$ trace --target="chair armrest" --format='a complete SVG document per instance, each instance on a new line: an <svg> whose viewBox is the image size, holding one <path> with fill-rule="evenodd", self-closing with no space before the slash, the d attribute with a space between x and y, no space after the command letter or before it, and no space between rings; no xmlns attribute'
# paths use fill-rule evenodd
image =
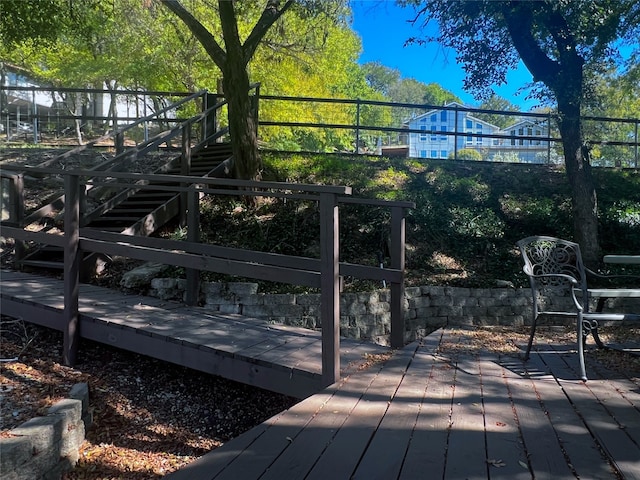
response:
<svg viewBox="0 0 640 480"><path fill-rule="evenodd" d="M534 281L538 279L547 279L556 278L561 279L567 282L566 288L560 289L558 290L568 290L575 307L577 309L577 313L581 314L584 310L584 308L576 296L576 291L583 292L578 288L574 288L580 284L575 278L570 275L557 273L547 274L532 274L525 264L523 268L524 272L529 276L533 289L537 289L534 286Z"/></svg>
<svg viewBox="0 0 640 480"><path fill-rule="evenodd" d="M563 274L532 274L528 272L525 271L526 274L535 279L542 278L561 278L568 281L569 282L574 285L578 285L578 281L573 277L569 275Z"/></svg>

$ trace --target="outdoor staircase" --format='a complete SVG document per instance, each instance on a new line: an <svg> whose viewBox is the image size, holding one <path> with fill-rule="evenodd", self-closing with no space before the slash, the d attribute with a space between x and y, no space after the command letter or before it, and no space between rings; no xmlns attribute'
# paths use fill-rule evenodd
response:
<svg viewBox="0 0 640 480"><path fill-rule="evenodd" d="M147 188L134 191L123 192L108 200L83 217L81 221L82 227L131 235L149 236L179 215L180 207L180 197L179 193L163 189L170 183L150 182L151 187L157 185L158 189ZM207 177L221 177L227 174L227 160L232 156L231 143L213 143L191 153L190 176ZM21 267L36 269L63 270L63 252L61 248L47 245L43 245L34 249L18 262ZM89 254L83 260L82 272L84 276L94 274L99 264L107 263L110 259L98 259L95 254ZM179 156L158 169L153 173L167 175L181 175L181 157Z"/></svg>

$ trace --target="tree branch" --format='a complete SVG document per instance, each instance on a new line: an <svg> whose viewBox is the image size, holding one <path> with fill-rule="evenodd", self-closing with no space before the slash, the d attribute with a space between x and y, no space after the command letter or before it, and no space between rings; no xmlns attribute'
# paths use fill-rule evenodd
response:
<svg viewBox="0 0 640 480"><path fill-rule="evenodd" d="M284 6L278 10L279 0L268 0L265 9L260 18L245 41L243 47L245 64L249 62L261 40L269 29L293 4L295 0L287 0Z"/></svg>
<svg viewBox="0 0 640 480"><path fill-rule="evenodd" d="M540 81L549 86L556 85L561 68L560 64L548 57L536 40L533 34L532 21L533 16L531 11L523 11L524 4L529 2L512 2L504 2L501 9L506 25L513 43L521 58L525 65L533 76L534 81Z"/></svg>
<svg viewBox="0 0 640 480"><path fill-rule="evenodd" d="M202 45L210 57L222 71L226 62L227 55L217 42L215 38L191 13L186 10L178 0L161 0L164 5L181 19Z"/></svg>

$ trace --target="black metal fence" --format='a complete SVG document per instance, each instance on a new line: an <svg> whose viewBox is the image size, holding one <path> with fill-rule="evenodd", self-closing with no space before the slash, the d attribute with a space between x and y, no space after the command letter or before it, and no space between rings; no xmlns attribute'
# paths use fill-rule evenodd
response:
<svg viewBox="0 0 640 480"><path fill-rule="evenodd" d="M417 158L449 158L492 161L561 164L563 156L561 139L556 126L557 115L552 112L540 113L485 110L454 104L443 106L423 104L405 104L357 99L335 99L260 95L257 88L255 97L259 99L259 137L265 148L289 151L338 152L403 156ZM174 109L170 106L189 94L176 92L79 89L55 89L38 87L4 86L0 88L0 137L7 142L21 142L49 144L76 144L159 111L164 113L128 132L133 141L140 142L194 115L201 106L193 102ZM591 149L592 165L599 166L637 167L639 163L639 135L640 119L583 117L584 138ZM218 126L226 125L226 112L222 108L217 118ZM215 101L220 95L209 94Z"/></svg>

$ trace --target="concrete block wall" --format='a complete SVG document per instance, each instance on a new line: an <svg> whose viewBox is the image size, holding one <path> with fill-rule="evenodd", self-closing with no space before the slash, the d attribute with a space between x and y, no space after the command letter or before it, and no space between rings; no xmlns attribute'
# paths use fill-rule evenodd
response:
<svg viewBox="0 0 640 480"><path fill-rule="evenodd" d="M85 431L91 425L92 419L89 410L89 392L87 383L79 383L73 387L67 398L59 401L49 408L46 416L32 418L9 432L11 436L0 439L0 475L3 480L57 480L67 471L73 468L79 459L79 449L85 438Z"/></svg>
<svg viewBox="0 0 640 480"><path fill-rule="evenodd" d="M442 326L503 325L516 326L530 324L532 313L531 289L495 288L467 288L431 286L405 288L405 341L412 341ZM201 302L204 307L220 313L237 313L269 322L311 328L320 328L320 294L267 294L258 292L258 285L254 283L204 283L201 290ZM341 334L346 337L372 341L382 344L388 344L390 332L390 293L387 288L370 292L341 294L340 311ZM150 294L166 300L172 299L183 300L185 280L164 278L152 280ZM609 299L606 308L629 312L640 310L640 299ZM549 299L550 306L567 307L572 303L569 298Z"/></svg>

